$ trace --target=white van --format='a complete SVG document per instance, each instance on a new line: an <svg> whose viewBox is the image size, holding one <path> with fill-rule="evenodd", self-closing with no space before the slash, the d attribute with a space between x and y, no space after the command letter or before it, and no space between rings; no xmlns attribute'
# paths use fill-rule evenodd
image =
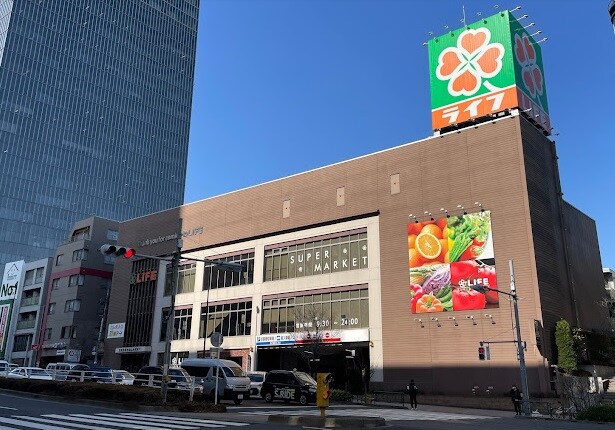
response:
<svg viewBox="0 0 615 430"><path fill-rule="evenodd" d="M56 362L58 363L50 363L46 366L45 370L51 375L54 380L66 380L69 372L72 368L79 363Z"/></svg>
<svg viewBox="0 0 615 430"><path fill-rule="evenodd" d="M218 398L221 399L233 400L235 404L240 405L243 399L249 397L250 381L243 369L234 361L222 359L204 358L188 358L182 360L181 367L197 380L195 382L203 385L203 393L214 398L216 382L216 371L218 375Z"/></svg>

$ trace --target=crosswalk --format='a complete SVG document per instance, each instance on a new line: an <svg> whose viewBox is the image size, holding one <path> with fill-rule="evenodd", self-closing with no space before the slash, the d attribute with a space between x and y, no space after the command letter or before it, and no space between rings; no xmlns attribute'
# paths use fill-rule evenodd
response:
<svg viewBox="0 0 615 430"><path fill-rule="evenodd" d="M98 414L69 414L65 415L55 414L47 414L39 416L14 415L10 416L0 416L0 430L18 430L27 429L50 430L75 430L79 429L94 430L186 430L208 428L229 428L249 425L248 423L228 421L170 416L138 413L102 413Z"/></svg>
<svg viewBox="0 0 615 430"><path fill-rule="evenodd" d="M439 421L472 420L497 419L499 417L466 414L400 409L372 408L367 409L363 408L341 409L336 409L329 410L327 414L332 416L375 417L379 417L383 418L387 421L412 421L416 420ZM238 413L249 415L270 415L279 414L296 416L301 415L320 415L319 411L314 409L290 410L260 410L242 411Z"/></svg>

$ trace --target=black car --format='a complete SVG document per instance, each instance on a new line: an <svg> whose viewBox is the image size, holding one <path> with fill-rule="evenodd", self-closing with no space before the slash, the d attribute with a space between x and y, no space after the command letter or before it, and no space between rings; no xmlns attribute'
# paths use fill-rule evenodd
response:
<svg viewBox="0 0 615 430"><path fill-rule="evenodd" d="M92 382L103 383L113 383L113 375L111 367L96 365L90 365L90 379Z"/></svg>
<svg viewBox="0 0 615 430"><path fill-rule="evenodd" d="M135 377L133 385L149 385L157 387L161 386L163 372L163 368L159 366L143 366L138 372L134 374ZM168 372L170 379L168 386L170 388L189 389L191 384L191 377L183 368L169 368Z"/></svg>
<svg viewBox="0 0 615 430"><path fill-rule="evenodd" d="M311 376L306 373L298 371L272 370L266 376L261 389L261 396L267 402L273 402L273 400L282 400L286 402L296 401L303 405L310 403L314 403L316 399L316 393L317 383Z"/></svg>
<svg viewBox="0 0 615 430"><path fill-rule="evenodd" d="M72 381L89 382L91 378L90 366L83 364L77 364L72 366L70 370L66 375L66 381Z"/></svg>

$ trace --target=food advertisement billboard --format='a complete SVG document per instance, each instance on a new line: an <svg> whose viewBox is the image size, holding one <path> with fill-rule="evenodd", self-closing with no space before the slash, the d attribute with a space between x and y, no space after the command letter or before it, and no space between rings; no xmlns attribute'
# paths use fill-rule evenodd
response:
<svg viewBox="0 0 615 430"><path fill-rule="evenodd" d="M527 31L507 10L437 37L428 41L432 113L432 128L437 130L477 118L492 115L510 108L532 109L529 115L536 123L550 133L550 128L540 46Z"/></svg>
<svg viewBox="0 0 615 430"><path fill-rule="evenodd" d="M409 282L409 307L412 314L486 309L499 307L498 293L487 288L497 289L497 285L490 210L475 213L445 217L422 222L413 222L408 224Z"/></svg>

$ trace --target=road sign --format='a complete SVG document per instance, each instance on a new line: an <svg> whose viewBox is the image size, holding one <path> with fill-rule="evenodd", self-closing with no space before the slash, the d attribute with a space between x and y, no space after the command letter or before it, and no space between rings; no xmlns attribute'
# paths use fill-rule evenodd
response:
<svg viewBox="0 0 615 430"><path fill-rule="evenodd" d="M223 341L223 336L222 334L218 332L215 332L211 334L210 338L211 344L215 347L219 347L222 345Z"/></svg>

